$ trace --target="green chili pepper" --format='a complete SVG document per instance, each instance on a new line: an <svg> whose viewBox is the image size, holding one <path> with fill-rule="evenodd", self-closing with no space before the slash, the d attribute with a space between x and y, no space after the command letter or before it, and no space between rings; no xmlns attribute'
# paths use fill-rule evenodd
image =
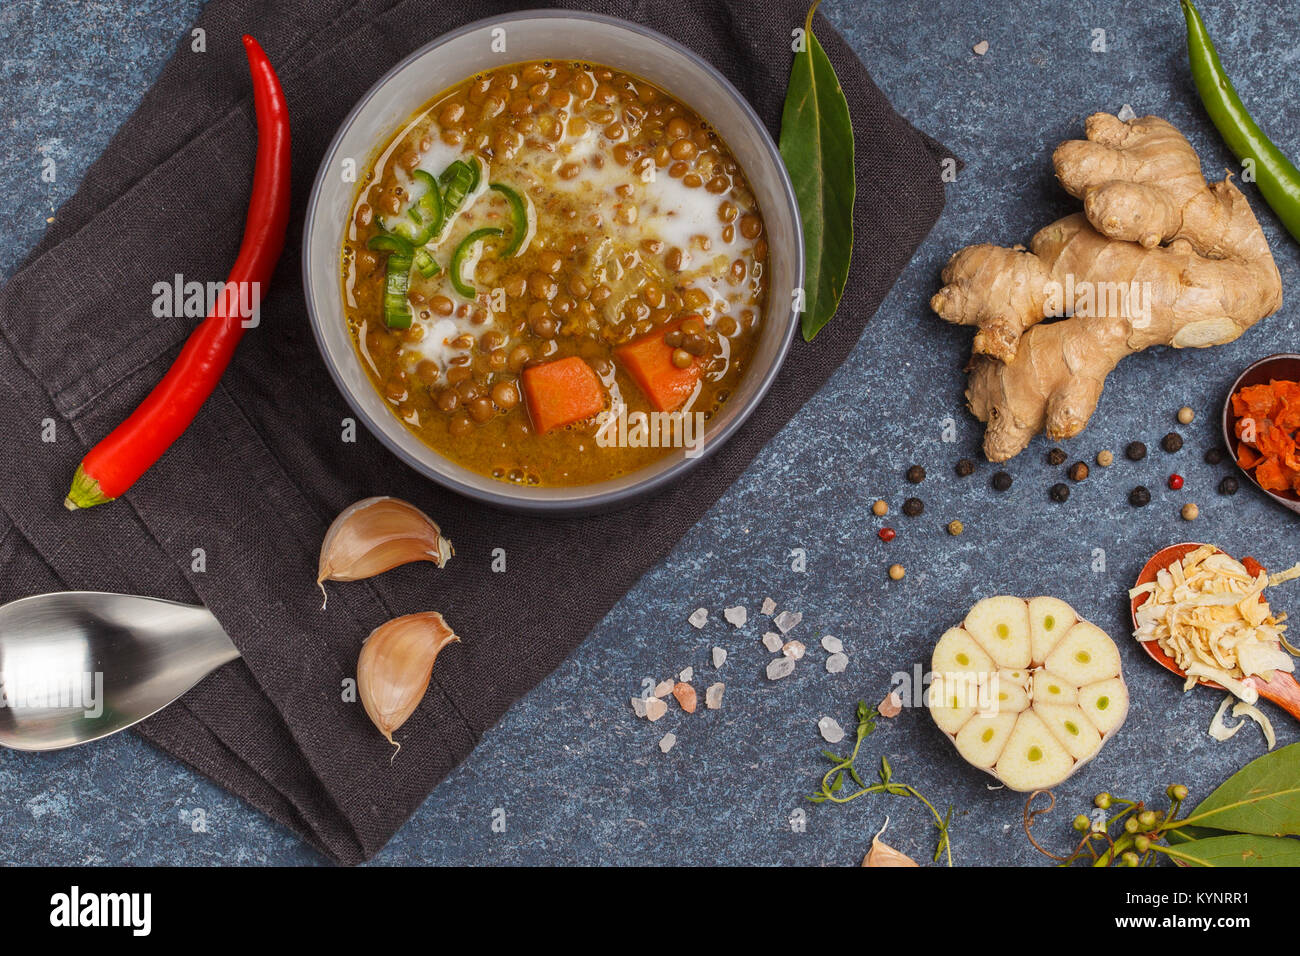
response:
<svg viewBox="0 0 1300 956"><path fill-rule="evenodd" d="M1295 239L1300 240L1300 170L1267 138L1246 109L1225 72L1203 21L1190 0L1180 0L1187 25L1189 58L1194 81L1207 112L1231 151L1242 162L1251 161L1255 180L1263 197Z"/></svg>
<svg viewBox="0 0 1300 956"><path fill-rule="evenodd" d="M424 184L426 188L413 207L416 211L427 235L425 242L440 231L444 223L444 213L442 195L438 182L433 175L422 169L415 169L412 174L413 179Z"/></svg>
<svg viewBox="0 0 1300 956"><path fill-rule="evenodd" d="M441 271L440 267L428 250L421 248L414 252L412 261L415 269L425 278L430 278L437 275Z"/></svg>
<svg viewBox="0 0 1300 956"><path fill-rule="evenodd" d="M413 206L403 215L391 220L379 219L379 225L384 231L409 243L412 247L423 245L429 238L416 210Z"/></svg>
<svg viewBox="0 0 1300 956"><path fill-rule="evenodd" d="M387 233L381 233L371 238L367 243L367 247L372 250L392 253L410 257L413 253L414 249L411 243L402 237Z"/></svg>
<svg viewBox="0 0 1300 956"><path fill-rule="evenodd" d="M424 183L426 187L422 195L411 204L404 214L389 222L381 219L379 224L385 232L408 242L412 248L424 245L440 231L444 223L444 215L442 195L436 179L426 171L417 169L411 174L414 180Z"/></svg>
<svg viewBox="0 0 1300 956"><path fill-rule="evenodd" d="M409 274L412 264L412 257L394 253L389 255L386 265L386 279L384 299L384 316L387 327L391 329L407 329L411 326L412 316L407 294L409 287Z"/></svg>
<svg viewBox="0 0 1300 956"><path fill-rule="evenodd" d="M477 164L472 165L458 159L447 167L439 177L444 190L442 197L445 214L448 219L456 214L466 198L478 185L480 173Z"/></svg>
<svg viewBox="0 0 1300 956"><path fill-rule="evenodd" d="M502 258L512 258L520 252L532 233L532 223L529 215L528 204L523 196L515 189L502 183L491 183L489 188L500 193L510 206L511 214L512 232L510 241L501 252Z"/></svg>
<svg viewBox="0 0 1300 956"><path fill-rule="evenodd" d="M471 232L458 244L451 259L450 276L451 282L456 291L465 298L472 299L476 298L476 291L473 285L465 280L463 273L464 260L479 242L487 238L500 238L505 232L499 227L484 227Z"/></svg>

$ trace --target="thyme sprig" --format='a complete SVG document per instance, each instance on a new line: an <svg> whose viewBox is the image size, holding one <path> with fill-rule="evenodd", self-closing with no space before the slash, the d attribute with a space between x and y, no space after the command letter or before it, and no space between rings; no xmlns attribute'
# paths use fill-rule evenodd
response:
<svg viewBox="0 0 1300 956"><path fill-rule="evenodd" d="M855 714L857 721L855 743L847 758L828 750L820 751L821 756L833 765L821 778L820 789L805 798L811 802L845 804L868 794L882 792L898 796L912 797L921 802L930 812L938 832L937 845L932 859L936 862L946 853L948 867L953 865L949 832L954 808L950 805L942 816L932 803L911 785L894 781L892 768L887 758L881 757L877 781L869 785L863 780L855 766L863 741L875 730L878 711L859 700ZM843 793L846 776L858 789Z"/></svg>

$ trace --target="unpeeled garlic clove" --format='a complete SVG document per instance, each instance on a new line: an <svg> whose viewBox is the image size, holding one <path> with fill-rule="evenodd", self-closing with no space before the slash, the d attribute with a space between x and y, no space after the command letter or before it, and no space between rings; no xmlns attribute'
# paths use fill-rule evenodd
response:
<svg viewBox="0 0 1300 956"><path fill-rule="evenodd" d="M324 580L353 581L368 578L409 562L430 561L440 568L455 554L451 542L442 535L438 525L418 508L400 499L382 496L364 499L348 506L332 523L325 536L319 556L318 583L324 593Z"/></svg>
<svg viewBox="0 0 1300 956"><path fill-rule="evenodd" d="M364 643L357 663L357 691L366 713L389 742L400 748L393 739L393 733L403 725L420 703L428 687L435 661L440 651L449 644L460 640L438 612L423 612L395 618L375 629Z"/></svg>
<svg viewBox="0 0 1300 956"><path fill-rule="evenodd" d="M919 867L917 863L905 854L882 842L880 836L888 826L889 821L887 817L885 824L873 838L871 847L862 864L863 867Z"/></svg>

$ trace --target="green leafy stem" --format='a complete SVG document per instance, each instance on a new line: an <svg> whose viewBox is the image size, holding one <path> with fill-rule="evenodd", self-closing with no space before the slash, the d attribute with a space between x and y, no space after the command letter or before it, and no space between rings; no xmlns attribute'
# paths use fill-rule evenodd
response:
<svg viewBox="0 0 1300 956"><path fill-rule="evenodd" d="M856 739L851 752L846 758L827 750L820 751L821 755L833 765L821 779L820 789L805 798L814 803L846 804L868 794L881 793L915 798L929 810L938 831L938 839L933 858L936 862L946 853L947 866L953 866L949 832L953 810L951 804L942 816L931 801L910 785L895 781L888 758L881 756L877 782L869 784L862 779L855 765L863 741L874 731L876 719L879 715L876 710L859 701L855 715L857 720ZM854 783L858 789L845 793L844 786L846 777Z"/></svg>

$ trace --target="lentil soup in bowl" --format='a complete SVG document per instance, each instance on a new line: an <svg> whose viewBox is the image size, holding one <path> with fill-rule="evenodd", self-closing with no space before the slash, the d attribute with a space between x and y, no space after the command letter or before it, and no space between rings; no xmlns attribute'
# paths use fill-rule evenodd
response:
<svg viewBox="0 0 1300 956"><path fill-rule="evenodd" d="M388 447L426 476L473 498L516 509L570 512L616 507L669 481L726 440L763 398L789 346L797 320L792 293L802 282L802 240L795 200L778 153L756 114L718 72L690 52L645 27L597 15L538 10L473 23L419 50L383 78L354 109L326 155L312 193L304 239L304 278L312 324L327 365L354 410Z"/></svg>

